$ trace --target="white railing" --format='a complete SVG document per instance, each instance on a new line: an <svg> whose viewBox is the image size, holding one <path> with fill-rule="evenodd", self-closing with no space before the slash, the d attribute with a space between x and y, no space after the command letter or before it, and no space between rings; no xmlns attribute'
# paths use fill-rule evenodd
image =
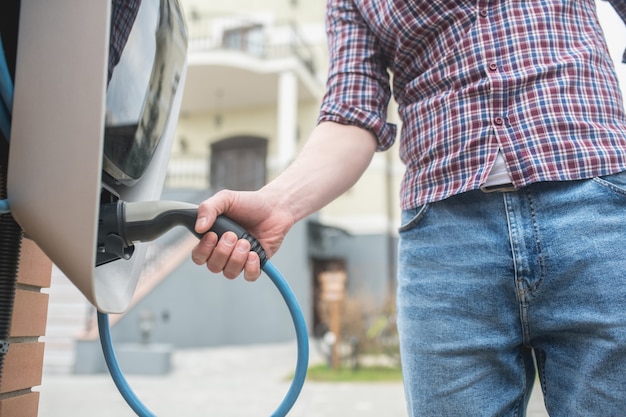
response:
<svg viewBox="0 0 626 417"><path fill-rule="evenodd" d="M168 165L165 183L165 188L180 188L205 189L209 189L209 160L205 157L187 157L172 157Z"/></svg>
<svg viewBox="0 0 626 417"><path fill-rule="evenodd" d="M187 24L189 36L189 51L194 52L217 50L233 50L264 59L273 59L296 56L311 73L315 74L315 60L312 48L304 39L297 23L293 21L287 22L272 22L272 23L251 17L238 15L218 16L196 13L191 13L187 20Z"/></svg>

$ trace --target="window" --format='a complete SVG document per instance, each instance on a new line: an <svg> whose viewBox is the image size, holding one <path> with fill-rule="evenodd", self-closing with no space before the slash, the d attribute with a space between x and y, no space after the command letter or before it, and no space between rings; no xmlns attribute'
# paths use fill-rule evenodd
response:
<svg viewBox="0 0 626 417"><path fill-rule="evenodd" d="M262 25L258 24L252 24L254 25L243 26L232 29L225 30L223 36L223 47L226 49L232 49L242 51L257 57L262 57L264 54L264 29Z"/></svg>

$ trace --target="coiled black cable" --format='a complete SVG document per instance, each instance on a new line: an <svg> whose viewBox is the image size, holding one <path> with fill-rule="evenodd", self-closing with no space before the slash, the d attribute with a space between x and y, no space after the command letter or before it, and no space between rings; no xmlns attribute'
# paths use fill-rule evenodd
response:
<svg viewBox="0 0 626 417"><path fill-rule="evenodd" d="M2 378L2 372L5 356L8 351L11 321L15 296L19 260L21 252L22 234L22 229L16 222L11 214L7 213L5 214L0 214L0 381ZM0 198L6 198L6 155L2 149L2 172L0 172Z"/></svg>
<svg viewBox="0 0 626 417"><path fill-rule="evenodd" d="M0 214L0 381L2 377L4 359L9 348L10 329L16 290L17 277L22 240L22 230L10 213ZM6 97L6 91L12 91L12 79L14 68L17 37L17 24L19 13L19 1L4 2L0 20L0 62L7 66L8 71L3 71L2 84L5 88L0 103L10 114L11 108L5 101L12 102L12 97ZM0 133L0 200L5 200L7 196L7 187L6 183L8 167L9 143L8 138ZM4 47L9 47L9 56L5 56Z"/></svg>

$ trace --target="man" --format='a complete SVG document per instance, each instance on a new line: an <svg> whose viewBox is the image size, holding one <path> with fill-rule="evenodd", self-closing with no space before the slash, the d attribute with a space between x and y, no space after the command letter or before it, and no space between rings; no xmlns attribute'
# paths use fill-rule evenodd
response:
<svg viewBox="0 0 626 417"><path fill-rule="evenodd" d="M395 127L386 122L386 106L393 92L401 116L400 154L407 167L401 190L403 222L400 232L397 308L406 396L410 416L523 416L537 371L550 416L619 416L626 410L626 272L626 227L626 151L626 119L616 78L592 0L370 0L328 0L327 25L331 61L326 94L321 107L320 122L292 166L262 189L254 192L220 192L200 206L196 231L206 232L217 214L225 213L246 227L272 256L293 224L343 193L361 176L375 152L389 148L396 136ZM243 270L245 279L255 280L260 273L257 255L249 252L249 244L227 234L219 242L209 233L192 252L193 261L233 279ZM626 1L610 1L622 18L626 18Z"/></svg>

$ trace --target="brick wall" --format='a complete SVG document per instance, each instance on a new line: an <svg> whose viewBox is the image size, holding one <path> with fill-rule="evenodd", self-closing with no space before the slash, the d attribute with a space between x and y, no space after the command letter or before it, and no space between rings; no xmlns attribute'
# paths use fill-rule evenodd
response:
<svg viewBox="0 0 626 417"><path fill-rule="evenodd" d="M48 295L40 291L50 286L52 263L31 240L24 238L19 265L17 288L9 340L10 344L8 352L5 357L2 378L0 382L0 417L34 417L38 416L39 393L31 388L41 385L43 364L44 343L39 340L45 333L47 319Z"/></svg>

